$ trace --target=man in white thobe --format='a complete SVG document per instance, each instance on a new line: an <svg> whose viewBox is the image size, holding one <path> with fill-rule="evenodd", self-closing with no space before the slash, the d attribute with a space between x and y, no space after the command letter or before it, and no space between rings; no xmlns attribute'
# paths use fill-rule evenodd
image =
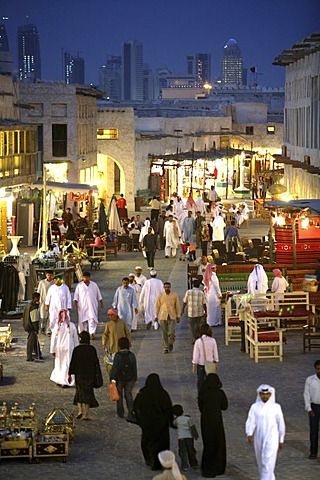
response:
<svg viewBox="0 0 320 480"><path fill-rule="evenodd" d="M173 212L174 216L177 218L182 214L185 207L183 202L180 196L177 196L176 200L174 201Z"/></svg>
<svg viewBox="0 0 320 480"><path fill-rule="evenodd" d="M181 230L183 235L184 243L188 243L192 244L193 242L193 236L195 229L195 220L192 216L192 212L188 210L188 216L184 219Z"/></svg>
<svg viewBox="0 0 320 480"><path fill-rule="evenodd" d="M260 264L256 264L253 270L248 277L247 288L249 294L266 293L268 289L268 278L266 273L262 265Z"/></svg>
<svg viewBox="0 0 320 480"><path fill-rule="evenodd" d="M68 382L68 372L73 350L79 343L77 331L75 324L70 321L69 311L67 309L63 309L58 312L58 318L56 324L53 328L51 337L50 352L54 357L55 361L54 364L54 368L50 377L50 380L63 387L74 386L75 382L74 376L73 374L71 383Z"/></svg>
<svg viewBox="0 0 320 480"><path fill-rule="evenodd" d="M144 310L145 318L145 322L147 326L147 329L150 329L153 324L154 326L155 310L155 306L157 298L160 293L164 292L163 282L156 278L158 273L154 270L151 270L150 273L151 278L147 280L147 281L142 289L140 296L140 307ZM158 329L158 323L156 327Z"/></svg>
<svg viewBox="0 0 320 480"><path fill-rule="evenodd" d="M115 293L112 305L113 308L117 309L119 318L126 321L128 326L129 331L131 331L132 323L134 315L138 313L138 305L136 297L135 291L129 284L129 278L125 276L122 280L122 286L118 287Z"/></svg>
<svg viewBox="0 0 320 480"><path fill-rule="evenodd" d="M275 480L274 470L275 468L278 450L284 447L285 428L285 424L281 406L275 402L275 389L268 385L263 385L258 386L257 393L257 397L256 401L250 408L245 428L248 441L250 443L254 442L255 453L259 471L260 480Z"/></svg>
<svg viewBox="0 0 320 480"><path fill-rule="evenodd" d="M133 318L131 331L136 331L138 326L138 322L143 316L140 311L139 306L139 301L142 288L140 284L138 284L135 280L135 275L134 273L130 273L128 277L129 277L129 284L135 291L138 307L138 313L133 315Z"/></svg>
<svg viewBox="0 0 320 480"><path fill-rule="evenodd" d="M67 285L63 284L62 275L56 275L54 278L54 284L49 289L45 301L46 309L49 313L50 330L52 330L56 324L58 319L58 315L61 309L72 309L72 301L70 291Z"/></svg>
<svg viewBox="0 0 320 480"><path fill-rule="evenodd" d="M174 219L172 215L169 215L168 220L164 226L164 236L166 240L165 253L165 257L168 258L171 252L174 258L176 255L176 251L179 245L180 241L181 233L180 228L178 222Z"/></svg>
<svg viewBox="0 0 320 480"><path fill-rule="evenodd" d="M206 211L206 206L203 200L202 199L200 192L198 192L198 195L195 201L196 205L196 211L199 211L201 215L205 215Z"/></svg>
<svg viewBox="0 0 320 480"><path fill-rule="evenodd" d="M135 280L137 284L141 286L141 288L143 287L147 280L147 278L146 276L142 274L142 267L140 266L136 266L135 269Z"/></svg>
<svg viewBox="0 0 320 480"><path fill-rule="evenodd" d="M103 306L103 302L100 290L97 284L90 280L90 272L83 272L83 280L77 285L74 296L75 309L78 313L78 332L87 331L89 332L91 338L95 338L94 337L98 323L98 307L100 302L101 309Z"/></svg>
<svg viewBox="0 0 320 480"><path fill-rule="evenodd" d="M212 230L213 228L212 239L214 241L223 241L224 239L224 229L226 225L224 220L221 214L219 213L215 218L212 223Z"/></svg>
<svg viewBox="0 0 320 480"><path fill-rule="evenodd" d="M49 314L46 309L45 302L48 291L50 287L54 284L53 277L53 271L48 269L45 273L45 279L41 280L38 285L37 291L40 295L40 303L39 307L40 321L40 332L48 335L50 333L49 322Z"/></svg>

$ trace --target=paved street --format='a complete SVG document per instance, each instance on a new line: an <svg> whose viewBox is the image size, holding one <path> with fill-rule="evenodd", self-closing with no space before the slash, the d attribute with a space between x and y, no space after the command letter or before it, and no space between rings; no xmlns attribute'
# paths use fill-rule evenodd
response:
<svg viewBox="0 0 320 480"><path fill-rule="evenodd" d="M308 461L308 419L304 409L302 393L306 376L313 374L313 363L320 356L317 352L302 354L302 331L286 332L287 344L284 348L284 361L266 360L256 364L239 350L239 344L224 345L224 328L215 328L220 358L219 374L229 401L229 409L223 414L227 440L227 469L221 480L257 480L258 475L253 448L247 444L244 429L244 425L249 407L255 401L257 385L268 382L275 387L277 401L282 405L287 425L286 447L279 455L276 473L277 480L315 480L320 478L320 461ZM59 461L44 460L38 465L29 465L23 460L4 460L0 466L1 478L7 477L58 480L65 478L117 480L124 479L152 479L154 475L144 464L140 448L140 432L138 427L116 417L114 405L108 400L106 382L104 386L95 392L101 407L91 410L91 422L76 421L75 441L70 445L70 455L65 465ZM5 384L0 387L0 403L5 400L10 407L16 400L25 407L36 401L40 422L44 420L48 412L54 408L61 407L74 411L73 403L74 389L60 389L48 379L54 363L49 353L49 338L40 336L45 359L43 364L27 363L25 352L26 334L23 330L21 320L12 320L13 335L17 340L10 352L1 355L5 376ZM137 356L139 380L136 389L143 385L147 374L157 372L174 403L181 403L186 413L193 417L200 433L199 416L196 398L196 379L191 370L192 347L185 317L178 327L174 353L162 355L160 331L146 331L143 327L133 334L133 350ZM105 302L105 308L101 312L97 338L94 342L102 362L101 336L106 318L106 309L110 306L115 288L120 284L121 278L131 272L139 263L147 273L145 259L138 253L121 252L117 260L112 257L102 265L101 271L92 271L92 279L100 285ZM164 259L164 252L157 252L155 264L159 279L171 281L172 287L181 297L186 289L186 263L175 259ZM250 229L241 230L241 235L261 236L267 228L259 219L251 221ZM177 432L171 430L171 447L177 455ZM200 470L186 472L187 479L201 479ZM196 443L199 462L201 459L202 443L200 438Z"/></svg>

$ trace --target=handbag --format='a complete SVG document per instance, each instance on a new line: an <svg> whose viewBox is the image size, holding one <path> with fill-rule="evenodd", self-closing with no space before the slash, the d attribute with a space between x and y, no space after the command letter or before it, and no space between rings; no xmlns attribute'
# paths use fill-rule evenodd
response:
<svg viewBox="0 0 320 480"><path fill-rule="evenodd" d="M97 362L96 367L94 382L93 387L96 388L101 388L103 385L103 379L101 370L99 362L98 364Z"/></svg>
<svg viewBox="0 0 320 480"><path fill-rule="evenodd" d="M208 361L207 362L205 348L204 343L202 337L201 339L203 348L204 356L204 367L206 375L208 375L212 373L217 373L217 367L218 367L217 363L216 363Z"/></svg>
<svg viewBox="0 0 320 480"><path fill-rule="evenodd" d="M117 388L117 386L115 382L110 382L108 386L109 397L111 401L117 401L120 399L119 392Z"/></svg>

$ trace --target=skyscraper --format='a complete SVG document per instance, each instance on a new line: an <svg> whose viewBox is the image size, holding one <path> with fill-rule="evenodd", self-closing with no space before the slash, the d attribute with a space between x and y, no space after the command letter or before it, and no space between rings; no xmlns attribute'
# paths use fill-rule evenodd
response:
<svg viewBox="0 0 320 480"><path fill-rule="evenodd" d="M64 79L66 84L75 84L84 85L85 81L85 62L83 57L80 58L79 51L75 57L69 52L64 52Z"/></svg>
<svg viewBox="0 0 320 480"><path fill-rule="evenodd" d="M32 82L41 79L41 68L40 45L38 30L36 26L31 24L26 24L18 27L18 73L20 81L27 81Z"/></svg>
<svg viewBox="0 0 320 480"><path fill-rule="evenodd" d="M112 55L108 55L107 58L106 64L99 67L99 90L105 93L108 98L113 101L121 101L121 56Z"/></svg>
<svg viewBox="0 0 320 480"><path fill-rule="evenodd" d="M223 53L222 66L222 84L225 85L231 84L240 86L243 82L242 83L243 65L243 60L241 55L241 51L236 40L231 38L224 47Z"/></svg>
<svg viewBox="0 0 320 480"><path fill-rule="evenodd" d="M195 80L201 83L206 83L206 82L210 83L211 73L211 54L205 53L195 53L191 54L188 54L186 58L187 62L187 74L195 76Z"/></svg>
<svg viewBox="0 0 320 480"><path fill-rule="evenodd" d="M121 99L125 101L143 101L143 43L134 40L125 42L122 45L122 59L121 92Z"/></svg>
<svg viewBox="0 0 320 480"><path fill-rule="evenodd" d="M11 75L12 73L12 52L10 52L9 47L8 39L6 29L4 24L0 24L0 74L3 75Z"/></svg>

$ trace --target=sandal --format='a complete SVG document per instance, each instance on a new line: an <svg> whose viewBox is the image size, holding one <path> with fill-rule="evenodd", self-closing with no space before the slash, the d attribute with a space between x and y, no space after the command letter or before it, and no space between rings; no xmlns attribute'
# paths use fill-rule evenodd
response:
<svg viewBox="0 0 320 480"><path fill-rule="evenodd" d="M81 419L83 414L81 413L79 413L76 417L76 419Z"/></svg>

